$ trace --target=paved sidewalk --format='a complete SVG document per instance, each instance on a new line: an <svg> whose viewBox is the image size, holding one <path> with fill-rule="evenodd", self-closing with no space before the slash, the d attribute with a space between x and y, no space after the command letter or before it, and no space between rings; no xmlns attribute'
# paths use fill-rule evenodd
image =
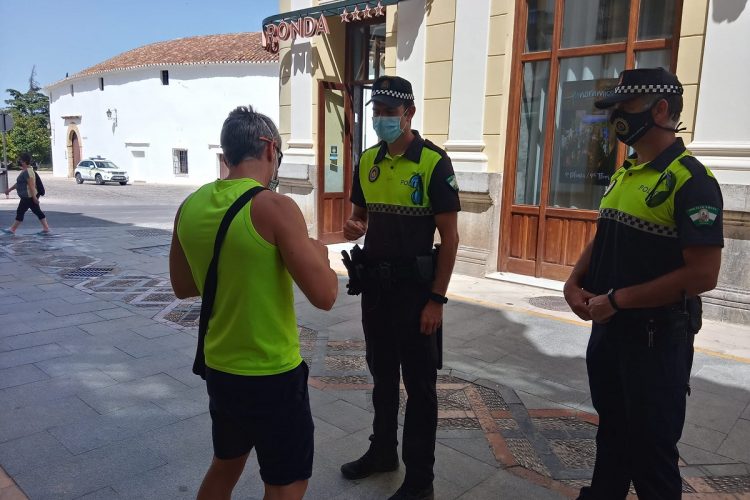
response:
<svg viewBox="0 0 750 500"><path fill-rule="evenodd" d="M105 227L87 228L75 224L51 237L34 236L0 237L0 467L0 498L172 499L193 498L211 457L210 428L204 384L191 371L199 302L174 299L167 273L168 224L150 228L112 223ZM558 292L457 275L452 280L445 320L445 367L439 378L440 405L435 488L438 499L573 498L578 487L590 479L597 419L590 404L584 358L588 326L567 312ZM297 308L303 354L311 368L310 393L316 427L316 463L307 498L322 499L385 498L399 486L404 470L359 481L344 481L338 470L341 463L358 457L366 448L372 418L371 381L366 371L358 298L346 296L342 278L339 299L331 312L318 311L298 296ZM709 323L699 336L686 427L680 446L685 498L750 498L750 330L738 326ZM263 489L252 457L236 491L236 498L261 498Z"/></svg>

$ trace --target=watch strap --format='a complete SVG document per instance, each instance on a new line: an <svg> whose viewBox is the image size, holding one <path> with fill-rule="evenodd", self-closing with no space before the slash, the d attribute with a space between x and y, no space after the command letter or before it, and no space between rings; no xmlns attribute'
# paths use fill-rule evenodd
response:
<svg viewBox="0 0 750 500"><path fill-rule="evenodd" d="M610 289L608 293L607 292L607 297L612 307L615 311L620 311L620 308L617 303L614 296L615 292L615 289Z"/></svg>

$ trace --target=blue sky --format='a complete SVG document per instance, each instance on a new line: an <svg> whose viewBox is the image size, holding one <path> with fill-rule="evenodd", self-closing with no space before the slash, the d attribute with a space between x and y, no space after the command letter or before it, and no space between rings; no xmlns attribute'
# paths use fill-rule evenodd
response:
<svg viewBox="0 0 750 500"><path fill-rule="evenodd" d="M66 73L72 74L128 50L150 43L189 36L210 34L260 31L262 19L279 12L279 0L0 0L0 16L4 27L0 51L0 108L5 106L8 87L26 92L32 67L36 65L37 80L42 86L63 79Z"/></svg>

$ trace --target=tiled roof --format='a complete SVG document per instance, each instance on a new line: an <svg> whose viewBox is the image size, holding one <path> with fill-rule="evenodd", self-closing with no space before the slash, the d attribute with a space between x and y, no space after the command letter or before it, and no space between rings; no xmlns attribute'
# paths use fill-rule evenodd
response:
<svg viewBox="0 0 750 500"><path fill-rule="evenodd" d="M215 64L248 63L269 63L278 62L278 55L269 53L261 47L261 33L248 33L222 34L182 38L143 46L123 53L50 85L55 85L69 79L75 79L86 76L152 66Z"/></svg>

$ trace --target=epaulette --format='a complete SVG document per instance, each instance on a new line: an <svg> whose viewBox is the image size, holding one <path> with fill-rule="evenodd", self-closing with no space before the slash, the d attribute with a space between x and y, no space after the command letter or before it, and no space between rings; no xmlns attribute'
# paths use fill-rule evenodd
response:
<svg viewBox="0 0 750 500"><path fill-rule="evenodd" d="M687 155L679 159L680 163L688 169L692 177L699 177L702 175L707 175L707 171L705 166L697 159L693 156Z"/></svg>

